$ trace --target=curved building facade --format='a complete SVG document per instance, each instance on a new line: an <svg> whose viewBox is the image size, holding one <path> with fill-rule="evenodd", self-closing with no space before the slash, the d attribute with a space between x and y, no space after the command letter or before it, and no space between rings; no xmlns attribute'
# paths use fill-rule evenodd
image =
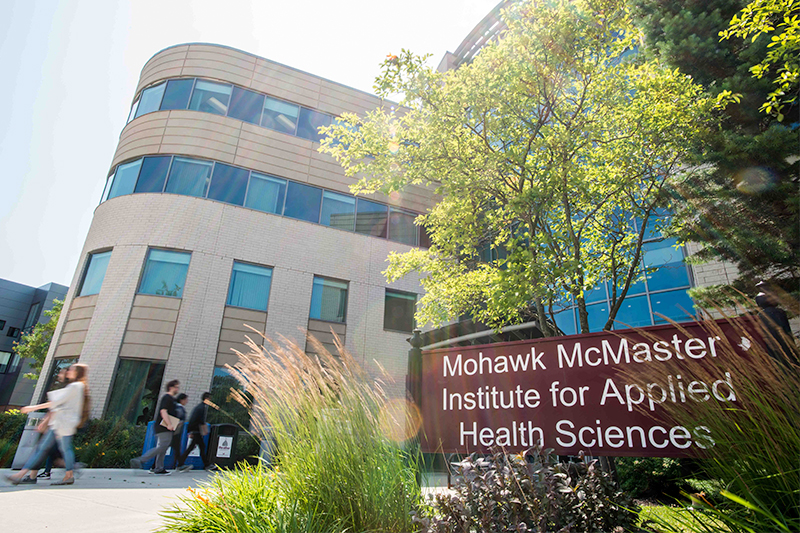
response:
<svg viewBox="0 0 800 533"><path fill-rule="evenodd" d="M413 219L435 201L425 188L412 188L400 195L355 197L348 190L353 182L333 159L318 152L319 126L328 124L343 112L363 113L383 104L374 96L238 50L209 44L186 44L160 51L144 66L128 120L123 131L70 288L36 394L42 396L56 370L77 360L90 366L94 416L122 416L134 422L150 418L163 381L179 378L192 403L225 376L224 365L234 363L250 326L272 338L282 336L304 345L309 332L332 348L332 329L368 368L377 369L376 362L397 378L390 391L403 394L408 334L413 327L413 307L420 289L418 279L407 278L388 285L382 274L388 253L426 244Z"/></svg>

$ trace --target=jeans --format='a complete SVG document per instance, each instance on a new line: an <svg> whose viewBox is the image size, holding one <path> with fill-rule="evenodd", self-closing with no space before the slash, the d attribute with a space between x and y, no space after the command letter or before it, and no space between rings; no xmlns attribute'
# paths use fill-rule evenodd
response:
<svg viewBox="0 0 800 533"><path fill-rule="evenodd" d="M63 456L65 464L65 468L68 472L73 470L75 461L74 452L72 445L72 435L59 437L56 436L53 430L48 430L46 434L40 439L34 452L25 464L23 468L26 470L30 470L39 465L51 451L52 448L57 445Z"/></svg>
<svg viewBox="0 0 800 533"><path fill-rule="evenodd" d="M203 463L204 467L208 466L206 455L206 450L204 440L200 432L190 432L189 435L191 443L180 457L178 466L182 466L195 446L200 447L200 456Z"/></svg>
<svg viewBox="0 0 800 533"><path fill-rule="evenodd" d="M165 457L173 436L173 432L168 431L156 433L157 442L156 446L137 459L143 463L147 461L154 456L156 457L154 467L156 471L164 469L164 463Z"/></svg>

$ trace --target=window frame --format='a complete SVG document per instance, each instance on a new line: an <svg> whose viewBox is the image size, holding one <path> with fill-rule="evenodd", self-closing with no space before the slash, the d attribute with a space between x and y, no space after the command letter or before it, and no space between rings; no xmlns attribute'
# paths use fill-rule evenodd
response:
<svg viewBox="0 0 800 533"><path fill-rule="evenodd" d="M340 324L347 324L349 301L350 303L349 295L350 281L341 279L313 274L312 287L308 316L309 320L315 320L325 322ZM314 299L314 286L318 279L322 281L324 286L324 282L342 283L346 285L345 289L345 294L344 313L341 321L322 318L316 318L311 316L312 310L314 309L313 305ZM342 287L335 287L340 289Z"/></svg>
<svg viewBox="0 0 800 533"><path fill-rule="evenodd" d="M89 296L99 294L105 277L105 271L103 275L103 280L100 284L100 288L97 293L83 294L83 290L87 276L91 267L91 263L95 256L105 254L111 254L114 248L107 248L89 252L83 271L80 284L78 286L75 297ZM107 270L108 264L106 264L106 272ZM110 261L110 255L109 256L109 263Z"/></svg>
<svg viewBox="0 0 800 533"><path fill-rule="evenodd" d="M138 284L137 285L136 295L142 294L143 295L182 299L183 297L183 293L191 264L192 252L190 251L156 247L149 247L142 266ZM147 270L147 265L150 258L150 255L153 250L157 251L188 255L189 257L189 261L186 265L186 273L183 282L183 287L181 287L179 296L142 292L142 285L145 279L145 275Z"/></svg>
<svg viewBox="0 0 800 533"><path fill-rule="evenodd" d="M383 330L385 331L402 333L407 334L412 333L417 327L415 316L416 306L419 300L419 295L416 293L388 288L384 288L384 311ZM387 327L387 309L386 304L390 294L395 296L399 296L403 299L411 301L411 298L403 298L407 296L414 296L413 301L411 317L412 325L410 330L406 330Z"/></svg>
<svg viewBox="0 0 800 533"><path fill-rule="evenodd" d="M271 285L274 273L274 266L265 265L244 261L234 260L231 269L231 274L229 280L229 284L225 302L225 306L235 308L268 313L270 298L272 294ZM233 288L234 276L234 270L237 264L239 264L269 270L269 287L267 293L267 300L265 310L249 307L245 307L231 304L230 301Z"/></svg>

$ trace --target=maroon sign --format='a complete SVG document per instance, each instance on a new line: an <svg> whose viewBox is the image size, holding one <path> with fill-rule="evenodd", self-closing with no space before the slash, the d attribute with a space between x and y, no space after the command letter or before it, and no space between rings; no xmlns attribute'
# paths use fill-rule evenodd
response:
<svg viewBox="0 0 800 533"><path fill-rule="evenodd" d="M735 378L726 367L726 355L718 349L721 338L706 331L699 323L681 324L682 331L671 325L648 327L640 331L610 332L424 351L422 359L422 383L423 451L443 453L487 452L490 447L501 447L509 451L521 451L537 444L561 454L576 454L582 450L589 455L638 456L687 456L714 446L713 437L705 426L685 427L659 421L660 405L666 402L685 404L715 399L721 402L737 402ZM668 376L664 383L634 384L629 374L646 365L658 365L671 360L679 363L687 372ZM723 333L742 356L752 340L741 337L729 323L719 321ZM706 383L689 378L695 365L712 368L716 379Z"/></svg>

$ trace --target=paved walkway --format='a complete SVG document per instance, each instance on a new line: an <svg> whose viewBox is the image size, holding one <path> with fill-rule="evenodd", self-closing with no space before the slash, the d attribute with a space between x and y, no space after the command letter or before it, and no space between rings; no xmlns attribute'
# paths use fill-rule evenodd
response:
<svg viewBox="0 0 800 533"><path fill-rule="evenodd" d="M143 472L134 474L128 469L86 469L73 486L49 486L50 481L40 481L34 485L11 486L4 478L12 470L2 469L0 473L0 529L4 532L15 532L138 533L151 532L162 524L158 513L177 501L176 497L186 492L187 487L194 487L212 475L200 470L182 474L176 473L166 476L156 476ZM53 480L60 479L64 470L54 469Z"/></svg>
<svg viewBox="0 0 800 533"><path fill-rule="evenodd" d="M8 469L0 469L0 531L11 533L43 532L72 533L150 533L162 524L159 513L177 501L177 496L186 493L186 487L195 487L213 475L199 470L181 474L176 472L168 476L157 476L142 472L133 473L125 469L86 469L73 486L49 486L50 481L40 481L34 485L11 486L3 477L13 472ZM446 486L446 476L435 475L426 479L426 492L440 490L442 485ZM61 479L63 470L54 469L53 480Z"/></svg>

